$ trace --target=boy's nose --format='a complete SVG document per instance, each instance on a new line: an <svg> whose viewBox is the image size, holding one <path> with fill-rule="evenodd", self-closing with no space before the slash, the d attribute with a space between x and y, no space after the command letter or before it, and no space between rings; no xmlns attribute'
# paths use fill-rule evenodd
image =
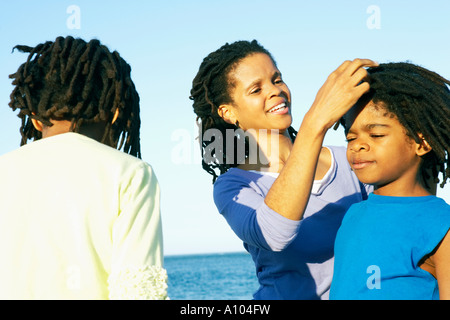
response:
<svg viewBox="0 0 450 320"><path fill-rule="evenodd" d="M350 150L355 151L353 152L368 151L370 150L370 146L365 142L361 141L353 141L350 146Z"/></svg>

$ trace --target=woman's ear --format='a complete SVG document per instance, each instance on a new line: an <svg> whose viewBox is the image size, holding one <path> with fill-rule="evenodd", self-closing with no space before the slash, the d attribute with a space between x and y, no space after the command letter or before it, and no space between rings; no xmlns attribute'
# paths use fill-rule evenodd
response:
<svg viewBox="0 0 450 320"><path fill-rule="evenodd" d="M218 109L218 115L226 122L230 124L236 125L237 121L237 116L236 118L234 107L230 105L224 104L225 105L220 105Z"/></svg>
<svg viewBox="0 0 450 320"><path fill-rule="evenodd" d="M421 143L417 143L416 146L416 153L418 156L422 156L426 154L432 150L432 148L429 144L425 139L421 133L419 133L418 136L420 137L421 141Z"/></svg>

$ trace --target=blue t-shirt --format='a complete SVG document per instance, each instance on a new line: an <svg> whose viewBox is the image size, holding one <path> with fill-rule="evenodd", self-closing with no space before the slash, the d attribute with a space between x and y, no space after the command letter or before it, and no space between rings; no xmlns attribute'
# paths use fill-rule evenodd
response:
<svg viewBox="0 0 450 320"><path fill-rule="evenodd" d="M368 200L354 205L348 211L337 234L335 246L335 260L334 273L330 295L330 299L342 300L346 299L383 300L406 300L439 299L439 293L437 281L431 274L419 267L424 260L437 246L445 236L450 228L450 207L444 200L434 196L414 197L395 197L370 194Z"/></svg>
<svg viewBox="0 0 450 320"><path fill-rule="evenodd" d="M260 287L254 295L254 299L327 299L331 283L333 268L333 250L336 233L345 213L351 205L366 198L367 191L371 192L371 187L365 188L357 179L351 170L346 158L346 149L342 147L330 147L333 159L331 167L320 187L314 188L303 218L300 222L287 219L272 210L265 204L264 199L276 178L272 175L233 168L218 178L214 185L214 199L219 212L223 215L234 232L244 242L244 246L253 258Z"/></svg>

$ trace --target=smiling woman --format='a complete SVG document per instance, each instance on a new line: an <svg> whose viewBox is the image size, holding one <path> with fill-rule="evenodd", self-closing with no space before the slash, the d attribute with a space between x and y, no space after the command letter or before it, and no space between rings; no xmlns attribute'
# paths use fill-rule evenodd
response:
<svg viewBox="0 0 450 320"><path fill-rule="evenodd" d="M232 103L221 104L218 109L218 113L220 117L230 124L238 125L242 130L255 129L264 129L269 130L274 129L284 132L289 128L292 122L292 118L290 110L291 102L291 94L289 89L282 79L281 74L271 57L263 53L254 53L241 61L230 74L230 78L233 84L233 88L231 96Z"/></svg>
<svg viewBox="0 0 450 320"><path fill-rule="evenodd" d="M190 96L199 124L201 138L210 129L219 130L221 138L227 136L227 130L266 128L262 126L254 128L249 125L255 115L246 116L246 112L237 109L229 90L239 84L239 98L250 101L255 108L260 108L258 118L267 117L263 108L270 108L282 103L288 103L288 111L290 107L290 91L281 80L281 74L277 68L275 61L269 52L257 42L238 41L231 45L227 44L216 51L209 54L204 60L193 82ZM214 150L209 158L208 146L215 141L207 139L201 139L202 157L207 156L208 160L202 162L203 168L213 176L213 182L217 179L218 175L226 172L241 163L235 158L243 152L248 160L249 152L250 137L237 133L226 143L220 145L221 150ZM261 110L261 99L260 86L264 79L266 86L282 87L287 92L269 107L264 105ZM257 74L258 70L247 63L237 63L247 59L254 59L261 60L265 67L265 74L261 76ZM291 140L295 139L296 132L290 125L292 119L290 113L285 115L286 120L282 130L286 130ZM226 158L229 153L233 154L233 162ZM244 118L236 118L239 111L243 114ZM240 77L247 82L238 81ZM258 102L260 106L255 106ZM232 73L233 77L228 76Z"/></svg>
<svg viewBox="0 0 450 320"><path fill-rule="evenodd" d="M224 165L222 158L227 152L216 152L210 158L207 153L209 146L217 142L213 139L200 141L202 146L203 168L214 176L214 201L219 211L250 253L255 263L260 288L254 295L254 299L327 299L332 275L334 238L343 215L349 206L364 199L367 191L357 180L346 161L344 148L323 148L322 143L326 132L369 88L368 83L360 83L367 73L363 67L377 65L370 60L346 61L330 76L317 95L313 105L305 117L298 133L291 127L292 119L291 93L270 53L255 41L240 41L230 44L226 44L205 58L193 83L191 97L201 132L208 130L240 130L243 134L231 135L232 139L247 139L245 148L253 141L263 156L252 162L250 157ZM223 145L227 147L232 144L226 140ZM220 176L215 171L218 167Z"/></svg>

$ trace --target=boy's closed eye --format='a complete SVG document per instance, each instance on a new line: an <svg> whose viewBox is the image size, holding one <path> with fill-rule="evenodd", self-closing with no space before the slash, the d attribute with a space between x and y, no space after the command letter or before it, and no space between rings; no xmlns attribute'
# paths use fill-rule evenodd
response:
<svg viewBox="0 0 450 320"><path fill-rule="evenodd" d="M370 136L370 138L376 139L385 137L388 135L385 133L375 133L377 134L372 133L368 136ZM351 135L347 135L346 140L347 143L351 142L357 139L357 136Z"/></svg>
<svg viewBox="0 0 450 320"><path fill-rule="evenodd" d="M348 143L355 140L357 138L355 137L347 137L346 140L347 144Z"/></svg>

